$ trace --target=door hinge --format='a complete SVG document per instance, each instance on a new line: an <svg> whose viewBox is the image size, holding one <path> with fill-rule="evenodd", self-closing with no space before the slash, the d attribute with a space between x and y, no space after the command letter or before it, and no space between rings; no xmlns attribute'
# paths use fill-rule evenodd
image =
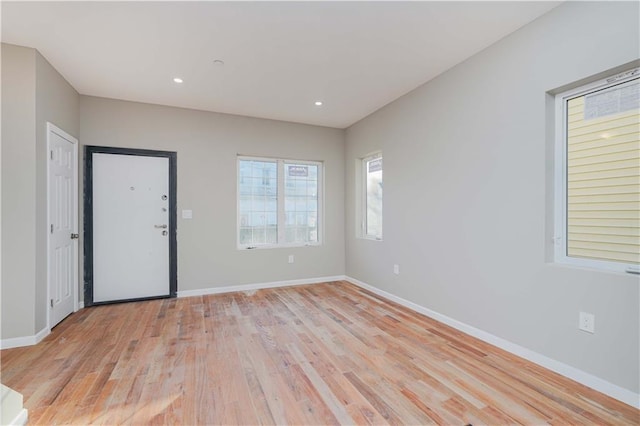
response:
<svg viewBox="0 0 640 426"><path fill-rule="evenodd" d="M50 305L52 309L54 304L54 303L53 299L50 299Z"/></svg>
<svg viewBox="0 0 640 426"><path fill-rule="evenodd" d="M54 225L52 224L50 224L50 233L53 233L54 231Z"/></svg>
<svg viewBox="0 0 640 426"><path fill-rule="evenodd" d="M50 153L50 159L53 160L54 156L53 150L51 150Z"/></svg>

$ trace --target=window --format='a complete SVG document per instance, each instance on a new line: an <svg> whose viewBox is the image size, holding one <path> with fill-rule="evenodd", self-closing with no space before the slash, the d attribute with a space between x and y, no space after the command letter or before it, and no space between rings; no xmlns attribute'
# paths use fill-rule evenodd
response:
<svg viewBox="0 0 640 426"><path fill-rule="evenodd" d="M612 77L602 81L561 94L556 97L559 131L556 155L556 261L577 265L617 271L637 272L640 261L640 71L636 69Z"/></svg>
<svg viewBox="0 0 640 426"><path fill-rule="evenodd" d="M277 159L238 157L238 247L246 249L291 246L316 245L320 242L322 164L318 162L298 161Z"/></svg>
<svg viewBox="0 0 640 426"><path fill-rule="evenodd" d="M383 192L383 181L382 158L381 152L363 159L363 191L364 195L363 210L363 236L366 238L382 240L382 214Z"/></svg>

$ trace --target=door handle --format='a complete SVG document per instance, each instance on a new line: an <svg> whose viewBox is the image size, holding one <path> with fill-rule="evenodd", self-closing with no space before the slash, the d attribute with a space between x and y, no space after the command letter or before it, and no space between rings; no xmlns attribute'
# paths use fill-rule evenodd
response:
<svg viewBox="0 0 640 426"><path fill-rule="evenodd" d="M72 240L75 239L79 239L79 234L77 233L71 233L70 237Z"/></svg>
<svg viewBox="0 0 640 426"><path fill-rule="evenodd" d="M155 228L160 229L166 229L168 226L165 224L161 225L154 225Z"/></svg>

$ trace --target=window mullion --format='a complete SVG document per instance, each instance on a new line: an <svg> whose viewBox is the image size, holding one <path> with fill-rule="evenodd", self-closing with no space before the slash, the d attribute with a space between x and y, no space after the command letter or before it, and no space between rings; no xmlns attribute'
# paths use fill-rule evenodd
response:
<svg viewBox="0 0 640 426"><path fill-rule="evenodd" d="M286 220L285 203L285 185L284 183L285 179L284 160L278 160L278 167L277 171L278 175L277 180L278 185L277 206L278 223L277 225L278 245L285 243L285 224Z"/></svg>
<svg viewBox="0 0 640 426"><path fill-rule="evenodd" d="M367 204L368 200L367 193L367 160L366 158L361 161L362 167L362 222L361 220L362 235L364 238L368 237L367 228Z"/></svg>

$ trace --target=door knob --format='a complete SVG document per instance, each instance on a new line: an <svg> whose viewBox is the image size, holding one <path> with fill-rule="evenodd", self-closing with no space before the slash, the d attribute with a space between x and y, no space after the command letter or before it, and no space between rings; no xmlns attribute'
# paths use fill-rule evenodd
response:
<svg viewBox="0 0 640 426"><path fill-rule="evenodd" d="M168 226L165 224L161 225L154 225L155 228L160 229L166 229Z"/></svg>

